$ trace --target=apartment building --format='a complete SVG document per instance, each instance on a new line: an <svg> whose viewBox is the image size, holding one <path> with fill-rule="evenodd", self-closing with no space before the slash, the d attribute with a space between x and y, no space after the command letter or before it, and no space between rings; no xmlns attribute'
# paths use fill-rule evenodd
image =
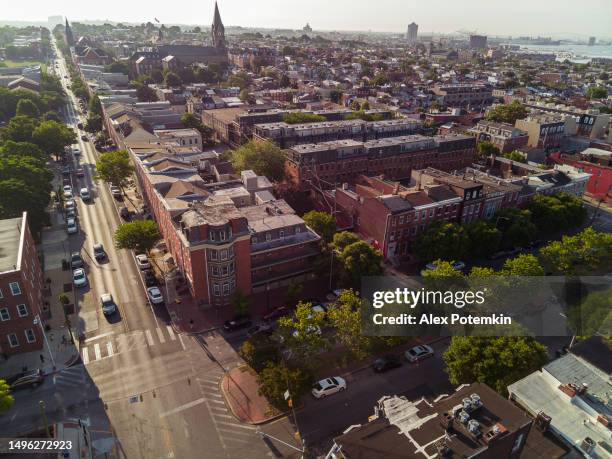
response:
<svg viewBox="0 0 612 459"><path fill-rule="evenodd" d="M492 94L492 89L486 85L478 84L438 84L433 87L432 90L440 105L448 107L465 107L470 106L474 108L479 106L481 107L491 103L493 99Z"/></svg>
<svg viewBox="0 0 612 459"><path fill-rule="evenodd" d="M560 115L564 117L566 122L565 130L567 135L574 135L583 136L595 139L604 139L612 118L610 114L601 113L598 109L581 109L576 107L560 104L525 101L524 105L532 110L543 113Z"/></svg>
<svg viewBox="0 0 612 459"><path fill-rule="evenodd" d="M163 129L154 129L152 133L164 143L174 142L181 146L192 146L202 149L202 138L200 132L195 129L173 129L169 130Z"/></svg>
<svg viewBox="0 0 612 459"><path fill-rule="evenodd" d="M411 136L393 137L367 141L341 140L294 146L287 151L286 173L289 179L294 185L303 190L314 188L334 188L334 183L353 182L358 175L383 175L390 179L396 180L409 178L412 170L428 167L451 171L469 166L473 161L475 150L475 137L460 135L452 135L429 137L418 135Z"/></svg>
<svg viewBox="0 0 612 459"><path fill-rule="evenodd" d="M469 47L472 49L485 49L487 46L487 36L481 35L470 35L469 40Z"/></svg>
<svg viewBox="0 0 612 459"><path fill-rule="evenodd" d="M505 153L525 147L529 139L527 132L521 130L508 123L501 123L489 121L480 121L477 125L472 128L468 132L476 137L477 141L489 141L500 150L501 153Z"/></svg>
<svg viewBox="0 0 612 459"><path fill-rule="evenodd" d="M301 282L312 279L312 262L319 253L319 236L310 229L285 201L276 199L272 194L272 185L269 180L250 171L243 171L240 176L234 175L229 165L221 160L219 155L208 153L195 154L190 159L173 157L160 149L143 147L139 149L130 149L136 165L136 174L143 192L143 197L159 227L171 257L171 262L182 273L195 300L206 305L228 306L237 290L245 294L273 289L286 285L292 281Z"/></svg>
<svg viewBox="0 0 612 459"><path fill-rule="evenodd" d="M525 118L516 120L515 127L527 133L528 137L527 146L534 148L539 148L547 150L551 148L556 148L560 146L563 139L566 134L566 119L563 115L534 112Z"/></svg>
<svg viewBox="0 0 612 459"><path fill-rule="evenodd" d="M550 159L559 164L567 164L591 175L586 186L585 194L593 198L602 200L607 203L612 203L612 152L596 148L588 148L578 154L564 154L555 152L550 155Z"/></svg>
<svg viewBox="0 0 612 459"><path fill-rule="evenodd" d="M40 325L34 323L35 316L41 316L43 309L42 291L44 286L43 275L36 250L34 241L28 226L28 217L25 211L21 217L9 219L0 220L0 288L0 354L7 356L42 349L43 345L43 337Z"/></svg>

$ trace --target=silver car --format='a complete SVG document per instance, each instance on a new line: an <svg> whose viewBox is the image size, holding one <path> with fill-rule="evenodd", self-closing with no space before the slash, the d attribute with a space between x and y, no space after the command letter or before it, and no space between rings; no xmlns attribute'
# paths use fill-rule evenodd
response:
<svg viewBox="0 0 612 459"><path fill-rule="evenodd" d="M81 287L87 286L88 282L86 274L84 269L82 268L78 268L73 271L73 280L74 286L78 288Z"/></svg>
<svg viewBox="0 0 612 459"><path fill-rule="evenodd" d="M103 313L107 316L114 314L116 312L117 308L112 296L110 293L105 293L101 295L100 300Z"/></svg>

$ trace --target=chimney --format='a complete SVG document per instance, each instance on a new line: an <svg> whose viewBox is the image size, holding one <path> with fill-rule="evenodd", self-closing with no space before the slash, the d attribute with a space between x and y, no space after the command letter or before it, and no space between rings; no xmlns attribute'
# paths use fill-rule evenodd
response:
<svg viewBox="0 0 612 459"><path fill-rule="evenodd" d="M400 185L399 182L396 182L393 190L393 195L397 195L399 192Z"/></svg>

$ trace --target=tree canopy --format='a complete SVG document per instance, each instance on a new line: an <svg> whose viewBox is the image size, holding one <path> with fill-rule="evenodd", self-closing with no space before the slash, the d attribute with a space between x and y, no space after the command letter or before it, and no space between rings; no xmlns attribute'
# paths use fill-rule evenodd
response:
<svg viewBox="0 0 612 459"><path fill-rule="evenodd" d="M14 402L14 398L10 392L10 388L8 384L4 379L0 379L0 411L6 411L10 409Z"/></svg>
<svg viewBox="0 0 612 459"><path fill-rule="evenodd" d="M324 116L311 113L299 112L290 112L283 115L283 121L288 124L297 124L304 123L319 122L326 121L326 118Z"/></svg>
<svg viewBox="0 0 612 459"><path fill-rule="evenodd" d="M293 315L288 316L284 316L278 319L279 329L277 333L281 336L284 348L291 351L290 359L305 367L311 366L313 357L321 351L328 347L328 342L321 332L323 326L324 316L323 312L313 311L311 303L298 302Z"/></svg>
<svg viewBox="0 0 612 459"><path fill-rule="evenodd" d="M431 261L436 259L449 260L459 260L465 257L469 249L470 243L466 228L458 224L450 222L436 221L431 225L422 233L417 241L416 247L416 251L422 261Z"/></svg>
<svg viewBox="0 0 612 459"><path fill-rule="evenodd" d="M288 403L284 398L285 391L289 390L292 400L297 400L311 389L312 376L308 371L301 368L290 367L285 364L278 364L269 362L265 368L258 374L257 380L259 387L258 391L260 395L265 396L269 403L283 412L287 409Z"/></svg>
<svg viewBox="0 0 612 459"><path fill-rule="evenodd" d="M154 220L136 220L132 222L125 223L119 226L115 232L115 243L117 248L134 250L140 253L148 253L155 245L161 237Z"/></svg>
<svg viewBox="0 0 612 459"><path fill-rule="evenodd" d="M307 225L317 233L322 238L323 242L328 243L332 242L332 240L337 231L336 221L332 215L327 213L313 210L304 214L303 218Z"/></svg>
<svg viewBox="0 0 612 459"><path fill-rule="evenodd" d="M346 285L352 286L356 288L360 286L362 277L367 276L379 276L383 272L381 264L383 260L381 252L375 249L366 242L360 240L345 247L340 254L340 259L342 263L344 280Z"/></svg>
<svg viewBox="0 0 612 459"><path fill-rule="evenodd" d="M130 160L128 152L125 150L117 150L101 154L96 162L96 177L120 187L126 186L127 181L133 171L133 167Z"/></svg>
<svg viewBox="0 0 612 459"><path fill-rule="evenodd" d="M281 181L285 175L285 157L279 147L271 141L250 141L242 145L232 152L231 158L231 162L235 170L240 171L252 169L256 174L265 176L274 181Z"/></svg>
<svg viewBox="0 0 612 459"><path fill-rule="evenodd" d="M478 158L485 159L492 155L500 155L500 149L494 145L489 141L479 141L477 144L477 148Z"/></svg>
<svg viewBox="0 0 612 459"><path fill-rule="evenodd" d="M511 104L503 104L495 106L488 111L486 118L487 120L492 121L509 123L513 125L517 119L522 119L526 117L528 113L527 109L518 101L514 100Z"/></svg>

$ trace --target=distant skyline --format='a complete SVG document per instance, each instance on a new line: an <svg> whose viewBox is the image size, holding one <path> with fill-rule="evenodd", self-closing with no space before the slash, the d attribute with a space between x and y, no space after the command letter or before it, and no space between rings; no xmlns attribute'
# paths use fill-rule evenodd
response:
<svg viewBox="0 0 612 459"><path fill-rule="evenodd" d="M583 4L553 0L516 0L512 1L470 0L429 0L425 2L410 0L380 0L373 2L362 0L309 0L302 2L279 0L219 0L218 5L225 26L301 29L308 21L314 30L404 32L411 21L419 24L419 33L428 34L432 32L449 34L461 30L465 30L489 35L594 36L603 38L612 36L612 0L596 0ZM77 0L64 0L57 2L30 0L27 8L17 2L3 4L0 20L45 21L48 16L63 15L73 21L86 20L109 20L115 22L155 22L154 17L167 24L211 25L215 1L209 0L140 1L106 0L102 3Z"/></svg>

